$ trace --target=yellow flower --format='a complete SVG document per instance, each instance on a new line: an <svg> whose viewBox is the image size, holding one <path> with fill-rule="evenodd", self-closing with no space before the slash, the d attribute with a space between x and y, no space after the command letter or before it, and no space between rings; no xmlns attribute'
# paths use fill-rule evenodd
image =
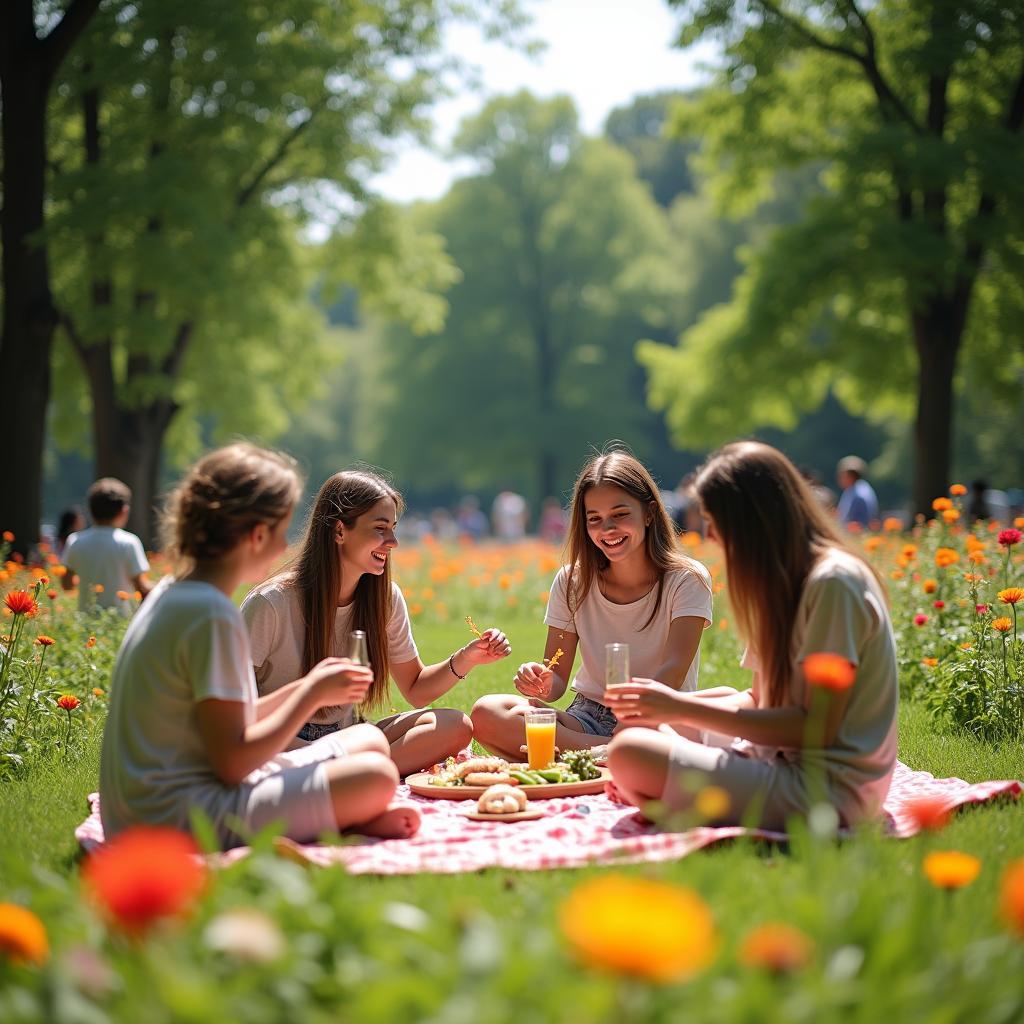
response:
<svg viewBox="0 0 1024 1024"><path fill-rule="evenodd" d="M981 861L972 855L956 851L937 851L928 854L923 860L923 871L930 882L937 887L947 889L957 889L972 883L981 871Z"/></svg>
<svg viewBox="0 0 1024 1024"><path fill-rule="evenodd" d="M13 962L41 964L49 957L49 945L45 927L37 916L25 908L15 904L0 903L0 953Z"/></svg>
<svg viewBox="0 0 1024 1024"><path fill-rule="evenodd" d="M694 805L695 809L702 819L710 821L721 820L728 814L731 804L728 792L722 788L714 785L707 785L697 794Z"/></svg>
<svg viewBox="0 0 1024 1024"><path fill-rule="evenodd" d="M678 981L698 973L712 963L717 951L717 934L710 910L699 896L691 890L663 883L614 875L606 875L578 885L560 907L559 918L561 929L579 960L592 967L658 982Z"/></svg>
<svg viewBox="0 0 1024 1024"><path fill-rule="evenodd" d="M1008 617L1001 617L994 619L991 623L991 628L995 631L1001 633L1007 633L1011 631L1013 627L1012 620Z"/></svg>

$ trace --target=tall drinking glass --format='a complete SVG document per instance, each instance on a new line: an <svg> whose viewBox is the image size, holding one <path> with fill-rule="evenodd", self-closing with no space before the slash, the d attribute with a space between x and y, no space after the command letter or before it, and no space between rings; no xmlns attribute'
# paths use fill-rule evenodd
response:
<svg viewBox="0 0 1024 1024"><path fill-rule="evenodd" d="M606 662L605 685L606 690L610 688L627 684L630 680L629 647L626 643L611 643L606 645Z"/></svg>
<svg viewBox="0 0 1024 1024"><path fill-rule="evenodd" d="M529 769L546 769L555 760L556 712L552 708L530 708L525 715L525 726Z"/></svg>
<svg viewBox="0 0 1024 1024"><path fill-rule="evenodd" d="M368 654L367 639L366 632L362 630L353 630L349 635L348 656L355 664L362 666L369 667L370 663Z"/></svg>

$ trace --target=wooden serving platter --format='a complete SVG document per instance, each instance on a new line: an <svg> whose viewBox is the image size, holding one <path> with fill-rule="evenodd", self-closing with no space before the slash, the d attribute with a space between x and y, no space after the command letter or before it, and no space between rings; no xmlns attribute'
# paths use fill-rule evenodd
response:
<svg viewBox="0 0 1024 1024"><path fill-rule="evenodd" d="M572 783L552 783L517 787L531 799L546 799L575 796L591 795L603 792L605 784L611 777L610 771L602 766L600 778ZM414 794L431 798L457 800L477 799L489 786L438 786L432 784L433 775L427 771L408 776L405 780ZM490 820L499 816L490 815L484 820Z"/></svg>
<svg viewBox="0 0 1024 1024"><path fill-rule="evenodd" d="M538 808L528 809L522 811L494 814L475 811L463 812L465 817L472 820L487 822L491 821L508 822L524 821L538 819L544 816L545 812Z"/></svg>

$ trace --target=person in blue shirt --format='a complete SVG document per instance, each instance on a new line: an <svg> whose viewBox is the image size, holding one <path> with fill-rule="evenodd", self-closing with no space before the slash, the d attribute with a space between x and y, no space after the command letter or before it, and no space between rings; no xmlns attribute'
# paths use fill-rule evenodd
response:
<svg viewBox="0 0 1024 1024"><path fill-rule="evenodd" d="M851 455L840 460L837 466L837 481L842 490L837 507L837 512L840 523L848 528L853 522L862 527L869 527L879 519L879 509L878 500L874 490L865 478L867 474L867 465L861 457Z"/></svg>

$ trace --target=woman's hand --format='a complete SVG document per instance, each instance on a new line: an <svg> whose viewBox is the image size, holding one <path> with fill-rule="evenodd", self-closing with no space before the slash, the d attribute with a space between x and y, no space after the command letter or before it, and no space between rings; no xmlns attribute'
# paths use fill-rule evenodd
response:
<svg viewBox="0 0 1024 1024"><path fill-rule="evenodd" d="M312 682L313 690L322 706L330 706L358 704L365 698L374 678L371 668L359 665L346 658L329 657L316 664L305 677Z"/></svg>
<svg viewBox="0 0 1024 1024"><path fill-rule="evenodd" d="M511 651L511 646L505 634L496 628L492 627L482 631L480 638L466 645L460 652L470 668L480 665L493 663L507 657Z"/></svg>
<svg viewBox="0 0 1024 1024"><path fill-rule="evenodd" d="M554 694L554 674L553 670L540 663L523 663L519 668L514 679L514 684L517 690L525 696L545 701L551 700Z"/></svg>
<svg viewBox="0 0 1024 1024"><path fill-rule="evenodd" d="M663 723L671 723L680 719L685 699L679 692L655 680L635 678L628 683L605 689L604 702L615 714L621 726L638 726L655 727Z"/></svg>

